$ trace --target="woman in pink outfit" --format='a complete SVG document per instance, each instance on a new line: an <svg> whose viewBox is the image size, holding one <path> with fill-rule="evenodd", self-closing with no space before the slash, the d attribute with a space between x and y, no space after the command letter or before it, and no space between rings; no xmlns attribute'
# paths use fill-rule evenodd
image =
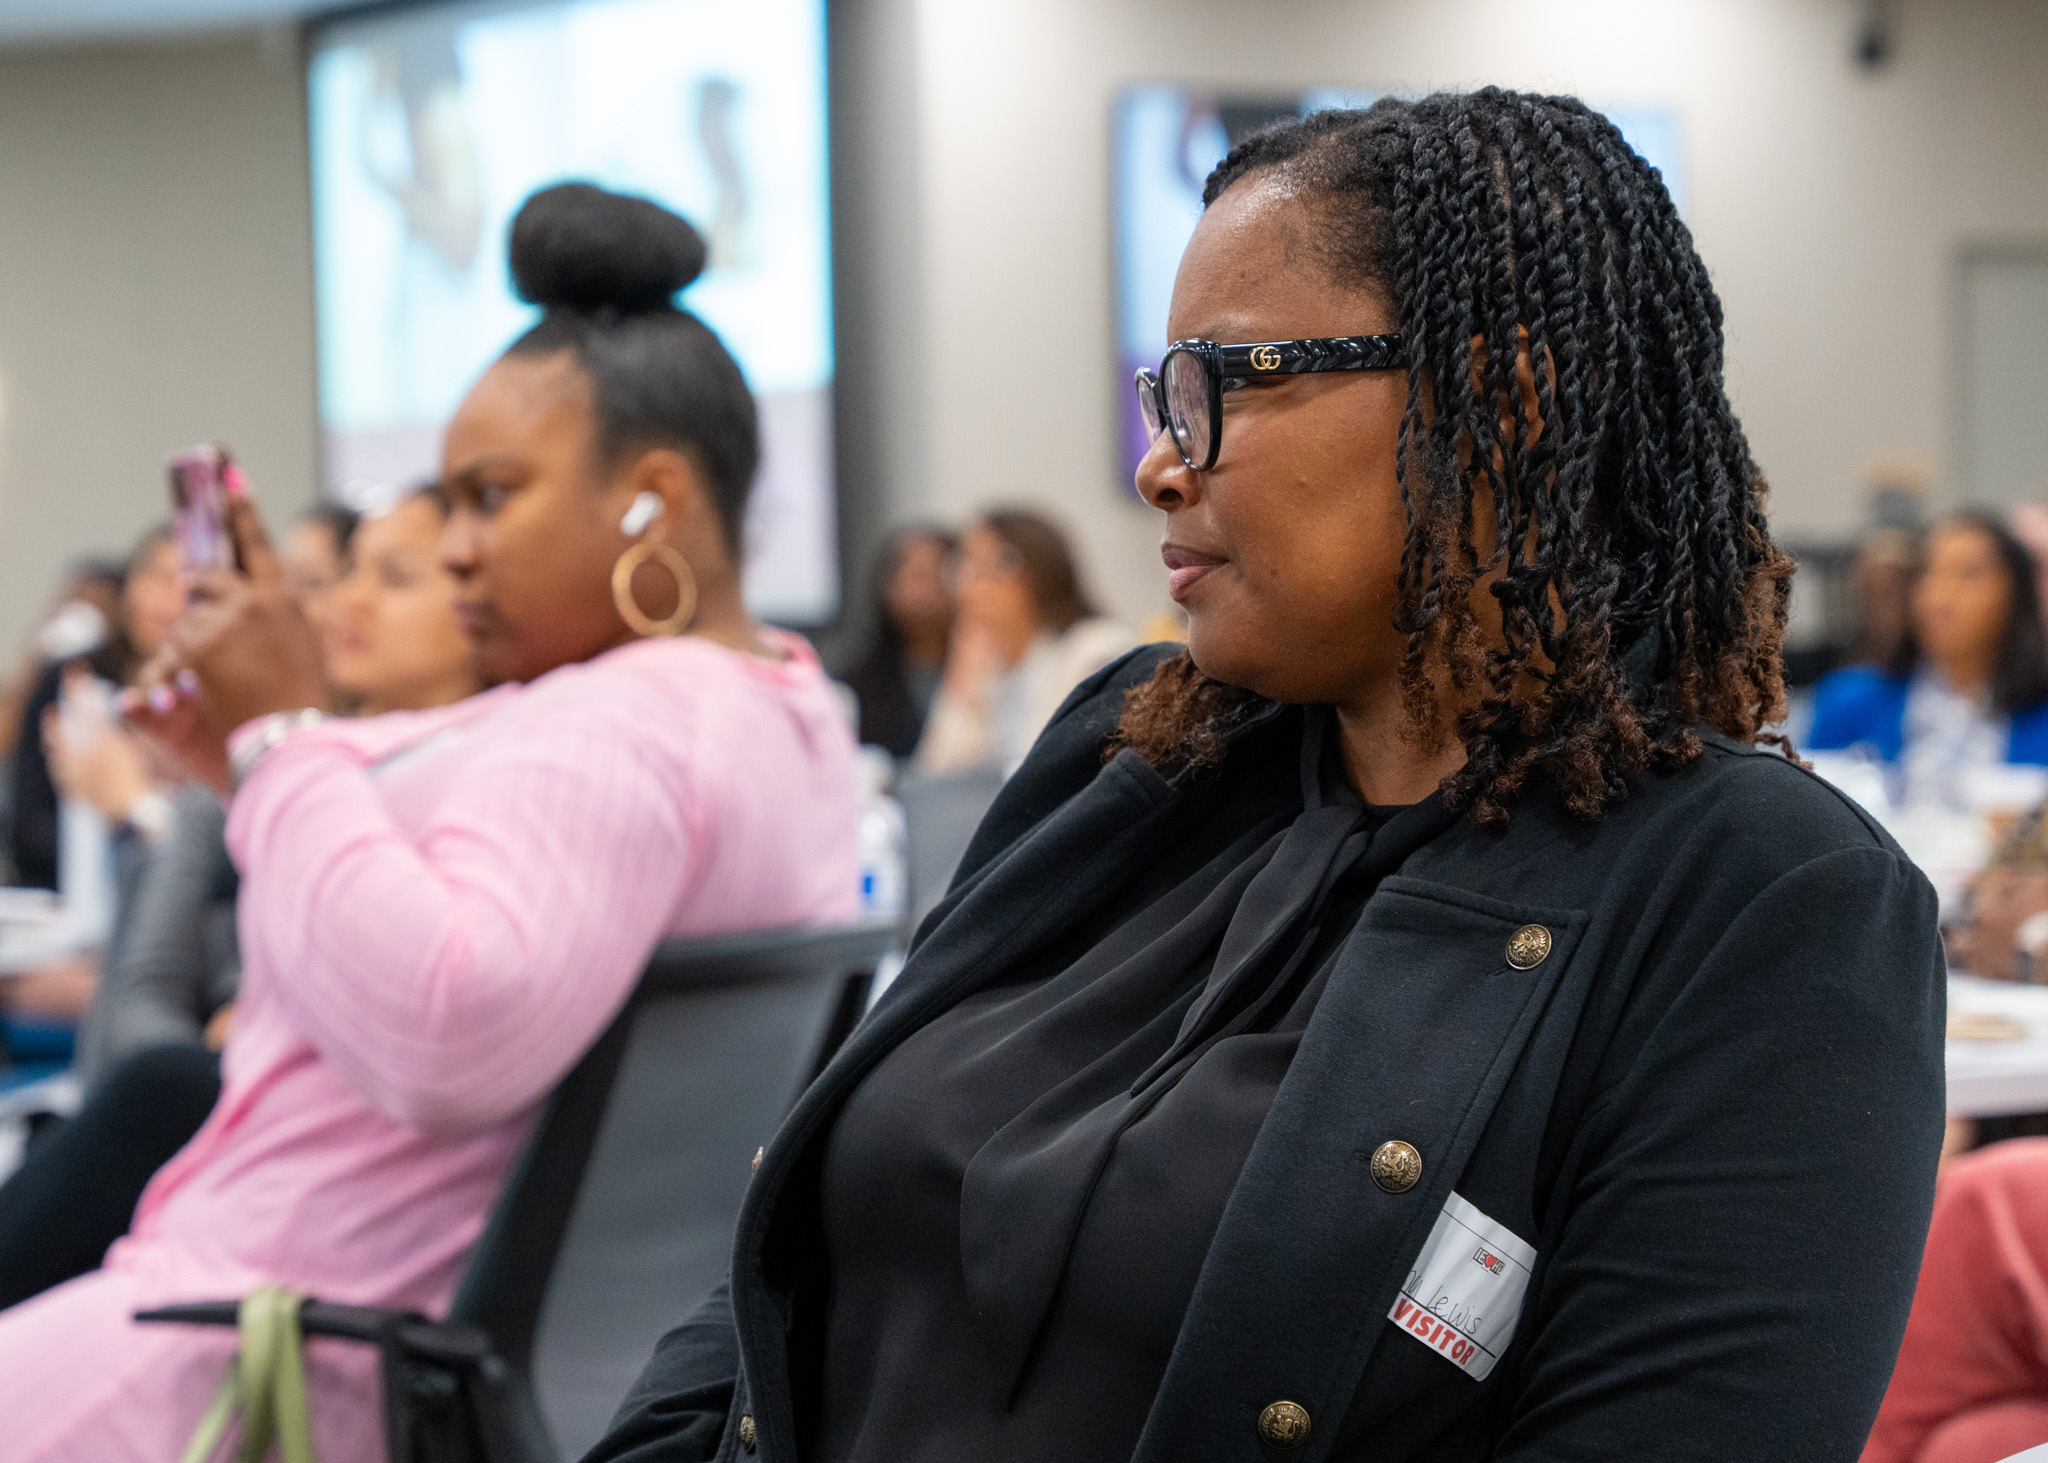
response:
<svg viewBox="0 0 2048 1463"><path fill-rule="evenodd" d="M844 921L856 912L855 752L843 712L806 644L752 623L740 598L738 529L757 454L754 407L736 366L708 329L670 303L705 257L694 230L653 205L573 184L529 199L512 229L514 278L544 316L480 381L449 426L443 474L452 509L442 548L489 692L444 710L327 722L317 647L247 501L232 510L243 572L201 577L157 685L189 669L199 694L138 718L199 763L238 774L227 833L241 882L242 988L218 1106L192 1143L159 1172L102 1268L0 1315L0 1455L11 1463L174 1459L196 1426L236 1347L232 1332L133 1324L135 1309L278 1284L332 1301L443 1311L536 1104L619 1011L659 938ZM332 1461L382 1456L374 1356L341 1343L313 1342L307 1358L315 1442Z"/></svg>
<svg viewBox="0 0 2048 1463"><path fill-rule="evenodd" d="M1994 1463L2048 1442L2048 1138L2026 1138L1997 1143L1949 1162L1940 1179L1922 1268L1899 1357L1861 1463Z"/></svg>

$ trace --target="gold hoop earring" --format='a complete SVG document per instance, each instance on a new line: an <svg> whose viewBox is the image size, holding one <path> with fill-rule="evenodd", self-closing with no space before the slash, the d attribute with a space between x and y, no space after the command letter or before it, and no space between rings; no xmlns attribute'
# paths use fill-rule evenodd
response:
<svg viewBox="0 0 2048 1463"><path fill-rule="evenodd" d="M643 541L630 545L619 557L612 572L611 586L616 608L620 616L635 633L643 637L674 636L684 632L694 617L698 595L694 574L681 554L665 543ZM650 561L657 562L669 571L676 584L677 603L673 613L661 620L652 619L639 606L633 593L632 582L637 569Z"/></svg>

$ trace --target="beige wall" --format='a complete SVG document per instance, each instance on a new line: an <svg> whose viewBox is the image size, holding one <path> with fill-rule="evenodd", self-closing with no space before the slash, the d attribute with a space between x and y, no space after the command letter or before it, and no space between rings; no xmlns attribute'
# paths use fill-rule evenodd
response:
<svg viewBox="0 0 2048 1463"><path fill-rule="evenodd" d="M920 297L922 342L893 378L922 408L922 451L894 485L905 509L956 516L1000 498L1049 499L1083 535L1098 588L1133 621L1164 608L1154 516L1124 495L1115 466L1110 306L1108 133L1111 96L1128 79L1172 79L1270 91L1321 83L1409 89L1489 83L1577 91L1598 102L1671 104L1687 121L1692 225L1727 306L1733 393L1775 489L1774 516L1784 534L1841 536L1858 518L1867 466L1900 458L1942 472L1946 458L1951 261L1966 239L2048 236L2048 92L2037 79L2048 50L2048 7L2025 0L1920 0L1899 6L1896 61L1873 77L1849 60L1859 6L1844 0L1492 0L916 0L918 251L878 288ZM1023 404L976 378L1003 342L1042 340L1047 367L1032 378Z"/></svg>
<svg viewBox="0 0 2048 1463"><path fill-rule="evenodd" d="M211 436L231 442L272 510L286 515L310 500L315 468L311 285L303 114L296 47L246 33L239 38L143 47L32 51L0 55L0 511L0 654L7 654L50 591L61 562L82 551L121 551L164 511L163 461L168 450Z"/></svg>
<svg viewBox="0 0 2048 1463"><path fill-rule="evenodd" d="M1687 122L1690 216L1728 307L1732 382L1788 534L1839 535L1855 521L1868 465L1896 459L1946 469L1952 260L1967 240L2048 238L2047 7L2030 0L1911 0L1899 7L1897 60L1873 77L1848 59L1859 5L1836 0L975 0L835 0L833 11L843 480L859 549L892 517L959 517L1003 499L1046 502L1079 531L1101 596L1134 623L1162 609L1154 520L1117 481L1110 311L1108 132L1111 97L1129 79L1174 79L1266 91L1335 82L1409 89L1497 81L1678 108ZM0 54L0 647L13 641L67 553L122 544L159 512L162 452L208 434L231 440L280 510L305 501L316 465L303 123L296 55L251 36L178 45ZM1020 338L1046 344L1022 398L995 386L987 371Z"/></svg>

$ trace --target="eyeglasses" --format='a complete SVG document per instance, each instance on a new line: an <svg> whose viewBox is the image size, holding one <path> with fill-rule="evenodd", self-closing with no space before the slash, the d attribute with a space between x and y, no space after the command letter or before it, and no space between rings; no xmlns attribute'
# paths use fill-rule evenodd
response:
<svg viewBox="0 0 2048 1463"><path fill-rule="evenodd" d="M1177 342L1169 348L1157 373L1141 367L1134 381L1150 438L1170 429L1179 454L1190 469L1202 472L1214 467L1220 448L1223 395L1259 378L1325 372L1401 369L1406 363L1404 340L1399 333L1230 345L1196 339Z"/></svg>

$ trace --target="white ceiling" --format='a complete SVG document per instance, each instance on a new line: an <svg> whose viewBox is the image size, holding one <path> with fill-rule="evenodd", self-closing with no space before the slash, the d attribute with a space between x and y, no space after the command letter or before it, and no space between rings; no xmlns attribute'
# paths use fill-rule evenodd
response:
<svg viewBox="0 0 2048 1463"><path fill-rule="evenodd" d="M332 0L207 0L0 0L0 46L47 43L143 38L292 19L317 9L332 8Z"/></svg>

